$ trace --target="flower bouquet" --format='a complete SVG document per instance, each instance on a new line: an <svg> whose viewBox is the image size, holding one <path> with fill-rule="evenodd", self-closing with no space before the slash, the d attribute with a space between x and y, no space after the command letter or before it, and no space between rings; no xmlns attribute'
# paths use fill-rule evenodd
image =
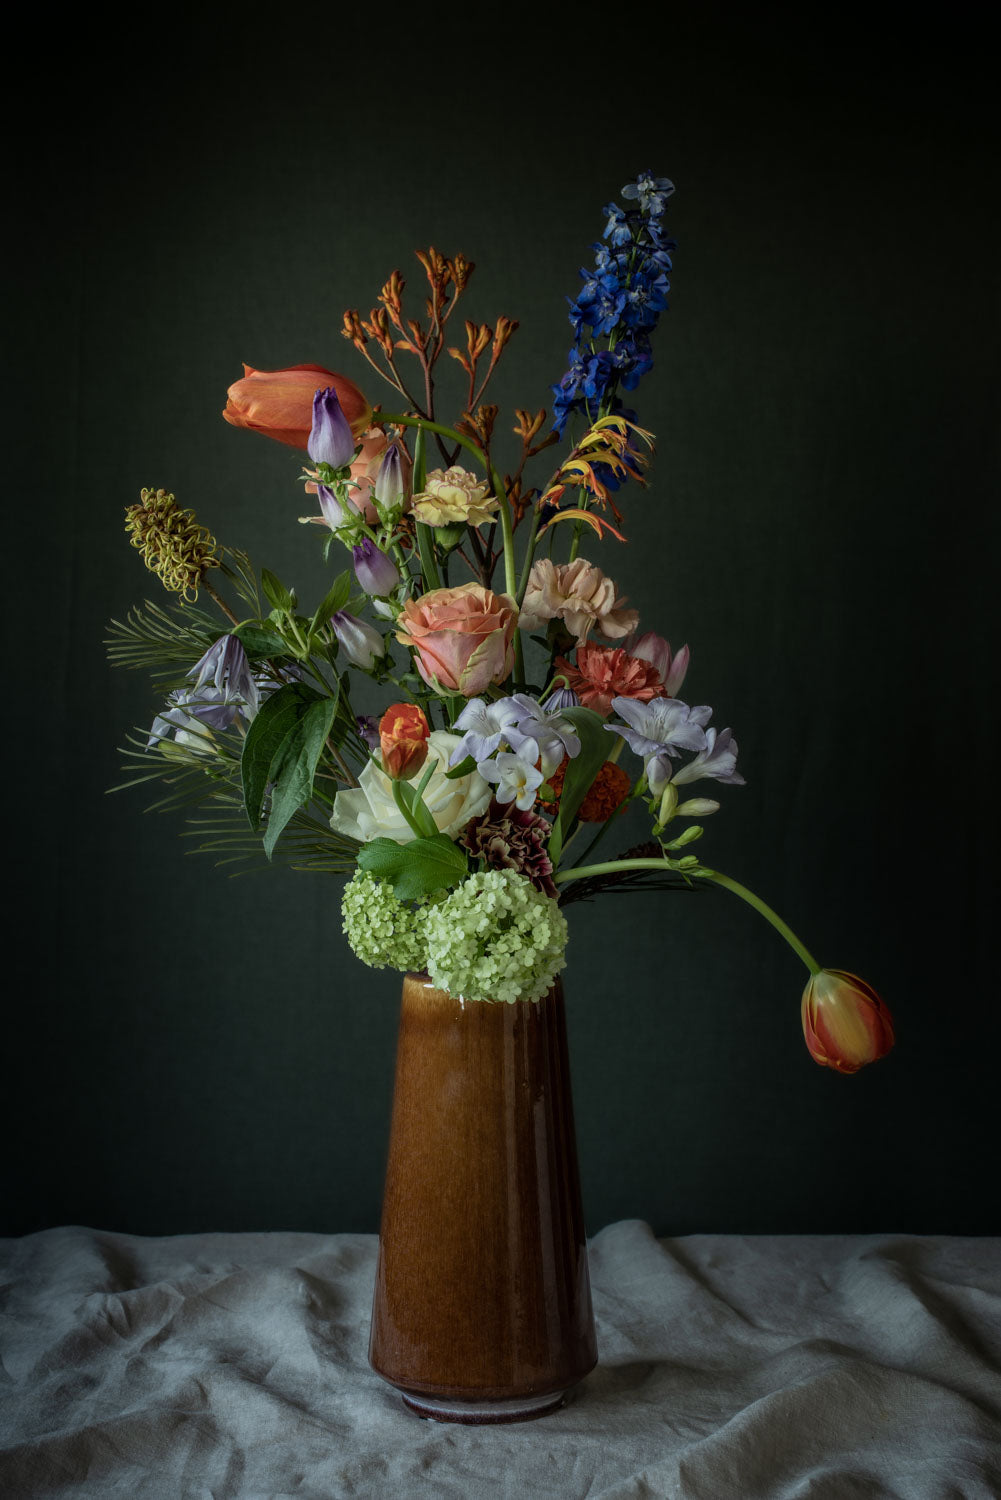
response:
<svg viewBox="0 0 1001 1500"><path fill-rule="evenodd" d="M607 892L717 884L753 905L790 945L810 972L800 1005L806 1044L817 1062L847 1074L887 1053L893 1041L892 1019L877 992L850 973L821 967L776 913L746 887L704 863L693 849L720 803L706 792L743 784L733 730L712 725L712 708L683 698L691 654L641 622L611 577L586 557L588 539L626 540L625 490L645 485L654 440L627 402L652 364L651 338L667 303L674 245L663 223L672 183L643 172L605 212L604 232L569 309L575 343L550 407L515 411L513 456L502 459L498 408L484 396L519 324L507 317L455 326L475 267L463 255L417 252L426 282L416 315L394 270L369 314L344 313L344 337L393 392L385 407L375 407L350 378L315 365L246 373L229 389L225 420L306 453L301 476L333 581L315 608L303 607L294 588L216 539L164 489L147 489L126 514L130 539L177 600L167 609L149 602L110 627L113 661L153 670L166 698L153 726L126 748L131 783L162 781L161 807L192 807L202 846L234 860L257 856L348 878L342 901L344 934L364 964L398 968L420 987L480 1014L477 1024L510 1025L498 1013L544 1007L558 991L567 941L566 905ZM630 807L647 811L647 839L609 858L599 847ZM453 426L440 421L437 388L449 369L462 385ZM379 713L361 712L359 678L381 698ZM202 593L225 618L225 628L198 604ZM496 1397L504 1382L484 1378L475 1388ZM440 1392L462 1386L446 1378L429 1384Z"/></svg>

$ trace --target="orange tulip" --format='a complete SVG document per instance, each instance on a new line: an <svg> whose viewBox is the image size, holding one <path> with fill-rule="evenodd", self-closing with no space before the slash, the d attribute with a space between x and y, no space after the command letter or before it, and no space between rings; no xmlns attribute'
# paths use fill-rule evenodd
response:
<svg viewBox="0 0 1001 1500"><path fill-rule="evenodd" d="M863 980L845 971L824 969L811 977L803 993L801 1009L803 1028L807 1046L814 1061L843 1073L853 1073L863 1066L884 1057L894 1045L894 1030L890 1012L876 991Z"/></svg>
<svg viewBox="0 0 1001 1500"><path fill-rule="evenodd" d="M423 712L416 704L402 703L391 706L382 716L379 726L380 747L383 769L392 780L407 780L420 772L427 758L430 727Z"/></svg>
<svg viewBox="0 0 1001 1500"><path fill-rule="evenodd" d="M222 415L232 425L252 430L291 446L306 450L312 424L313 398L316 391L332 387L336 392L342 410L356 439L370 426L372 415L371 407L361 391L348 379L311 363L274 371L261 371L244 364L244 377L229 388L227 404Z"/></svg>

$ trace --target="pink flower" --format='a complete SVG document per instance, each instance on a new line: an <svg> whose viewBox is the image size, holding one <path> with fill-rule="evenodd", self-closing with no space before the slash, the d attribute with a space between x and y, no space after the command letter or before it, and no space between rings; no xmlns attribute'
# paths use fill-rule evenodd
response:
<svg viewBox="0 0 1001 1500"><path fill-rule="evenodd" d="M509 675L513 666L513 639L519 614L514 600L506 594L497 595L475 582L456 587L434 590L415 600L408 600L398 620L397 640L414 650L418 671L429 685L472 698Z"/></svg>
<svg viewBox="0 0 1001 1500"><path fill-rule="evenodd" d="M657 670L666 694L673 697L677 695L683 683L689 665L690 651L687 643L672 657L670 643L664 638L653 632L648 632L640 636L636 633L622 642L622 646L630 655L650 663Z"/></svg>
<svg viewBox="0 0 1001 1500"><path fill-rule="evenodd" d="M578 696L582 704L605 718L609 715L613 698L622 697L645 702L664 695L664 689L658 672L650 663L630 655L621 648L611 648L592 644L577 647L575 667L563 658L556 659L556 671L566 676L570 687Z"/></svg>
<svg viewBox="0 0 1001 1500"><path fill-rule="evenodd" d="M891 1014L878 993L862 979L845 971L824 969L811 977L804 990L801 1006L802 1023L807 1047L815 1061L842 1073L853 1073L866 1064L880 1059L892 1048L895 1039Z"/></svg>
<svg viewBox="0 0 1001 1500"><path fill-rule="evenodd" d="M579 642L585 640L593 627L610 639L620 639L636 629L638 612L621 608L625 601L617 595L616 585L597 567L581 558L565 565L557 564L548 559L540 559L532 565L522 610L521 627L532 631L554 618L560 618Z"/></svg>

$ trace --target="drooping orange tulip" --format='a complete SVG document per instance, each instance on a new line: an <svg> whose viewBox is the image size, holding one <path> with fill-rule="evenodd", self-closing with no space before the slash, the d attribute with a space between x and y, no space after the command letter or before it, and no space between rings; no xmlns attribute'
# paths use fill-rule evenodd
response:
<svg viewBox="0 0 1001 1500"><path fill-rule="evenodd" d="M824 969L810 977L803 994L801 1010L804 1035L808 1049L816 1062L843 1073L853 1073L863 1066L884 1057L895 1043L891 1013L877 992L862 979L845 971Z"/></svg>
<svg viewBox="0 0 1001 1500"><path fill-rule="evenodd" d="M362 392L347 378L312 364L299 365L275 371L258 370L244 364L244 377L229 388L227 404L221 415L232 425L255 431L290 446L306 450L313 419L313 398L316 391L333 388L336 392L341 409L356 439L370 426L372 414L371 407Z"/></svg>
<svg viewBox="0 0 1001 1500"><path fill-rule="evenodd" d="M427 758L430 729L427 718L416 704L402 703L391 706L383 715L379 723L380 746L383 769L392 780L408 780L422 769Z"/></svg>

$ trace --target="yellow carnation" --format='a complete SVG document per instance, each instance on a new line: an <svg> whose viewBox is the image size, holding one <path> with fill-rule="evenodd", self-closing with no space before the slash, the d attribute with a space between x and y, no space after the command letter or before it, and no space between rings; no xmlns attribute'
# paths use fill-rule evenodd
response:
<svg viewBox="0 0 1001 1500"><path fill-rule="evenodd" d="M434 527L464 524L478 526L494 520L498 503L497 498L488 494L489 485L457 465L445 470L435 470L426 476L425 490L413 496L412 513L417 520Z"/></svg>

